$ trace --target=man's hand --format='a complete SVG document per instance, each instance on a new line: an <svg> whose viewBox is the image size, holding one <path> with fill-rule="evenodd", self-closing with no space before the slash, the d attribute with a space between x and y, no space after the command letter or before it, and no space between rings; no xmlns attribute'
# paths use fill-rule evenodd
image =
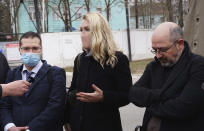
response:
<svg viewBox="0 0 204 131"><path fill-rule="evenodd" d="M83 102L98 102L103 100L103 91L95 85L93 83L92 85L93 90L94 88L94 92L92 93L88 93L80 92L75 95L77 95L77 99Z"/></svg>
<svg viewBox="0 0 204 131"><path fill-rule="evenodd" d="M70 125L71 124L67 123L64 125L65 131L71 131Z"/></svg>
<svg viewBox="0 0 204 131"><path fill-rule="evenodd" d="M8 131L24 131L28 129L28 127L24 126L26 127L18 127L12 126L14 127L9 128Z"/></svg>
<svg viewBox="0 0 204 131"><path fill-rule="evenodd" d="M28 87L30 86L30 83L26 81L22 80L16 80L18 81L11 82L7 84L3 84L1 85L2 87L2 97L7 96L20 96L24 94L24 93L28 91Z"/></svg>

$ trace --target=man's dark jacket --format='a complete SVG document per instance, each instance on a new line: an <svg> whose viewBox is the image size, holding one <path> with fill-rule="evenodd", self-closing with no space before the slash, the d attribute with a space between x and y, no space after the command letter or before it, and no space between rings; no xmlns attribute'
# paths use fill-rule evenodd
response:
<svg viewBox="0 0 204 131"><path fill-rule="evenodd" d="M7 74L10 68L9 67L6 57L0 52L0 84L4 84L6 79ZM0 98L1 100L2 94L2 87L0 87ZM1 103L2 103L0 100L0 107L1 109ZM0 121L0 127L1 129L1 125L2 125Z"/></svg>
<svg viewBox="0 0 204 131"><path fill-rule="evenodd" d="M3 54L1 52L0 54L0 84L6 83L5 82L6 78L9 68L9 66L7 60Z"/></svg>
<svg viewBox="0 0 204 131"><path fill-rule="evenodd" d="M62 124L64 116L64 108L66 92L66 86L65 88L66 78L64 69L55 66L51 67L44 61L42 66L36 75L33 82L29 88L27 95L3 98L4 102L2 112L2 116L1 120L2 120L4 126L9 123L13 123L17 126L28 126L31 131L62 131ZM21 74L23 66L19 66L8 73L7 82L10 82L16 80L22 80L22 74Z"/></svg>
<svg viewBox="0 0 204 131"><path fill-rule="evenodd" d="M84 56L87 54L83 53L80 57L80 62L76 62L79 60L76 57L75 61L74 72L70 90L76 89L80 92L94 92L93 87L92 89L92 84L94 84L100 88L103 92L103 97L104 97L102 102L89 103L77 101L75 106L70 113L70 116L67 116L71 126L72 131L122 131L120 116L119 111L119 107L129 104L128 95L129 89L132 85L132 80L129 66L129 62L126 56L120 52L117 52L116 55L118 62L114 68L105 65L104 68L91 56ZM70 111L70 108L67 109Z"/></svg>
<svg viewBox="0 0 204 131"><path fill-rule="evenodd" d="M160 61L156 60L147 65L144 73L141 78L137 81L131 89L129 95L130 101L136 105L142 107L146 107L146 110L143 121L143 131L145 131L148 122L152 116L160 117L161 121L160 131L204 131L204 124L203 126L204 118L204 89L201 88L201 86L204 81L204 58L198 55L191 53L187 43L185 41L185 48L178 62L172 67L166 68L161 66Z"/></svg>

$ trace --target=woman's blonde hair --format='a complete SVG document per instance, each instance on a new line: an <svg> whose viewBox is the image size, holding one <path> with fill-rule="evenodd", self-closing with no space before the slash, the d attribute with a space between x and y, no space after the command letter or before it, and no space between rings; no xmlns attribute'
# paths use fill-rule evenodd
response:
<svg viewBox="0 0 204 131"><path fill-rule="evenodd" d="M99 62L102 67L104 67L105 63L106 65L110 65L112 68L116 65L117 61L117 57L115 55L116 50L117 52L117 48L114 40L112 34L111 30L107 21L100 13L94 12L90 12L92 13L88 13L83 16L82 19L87 21L89 24L92 37L91 42L91 48L90 50L92 55L95 60Z"/></svg>

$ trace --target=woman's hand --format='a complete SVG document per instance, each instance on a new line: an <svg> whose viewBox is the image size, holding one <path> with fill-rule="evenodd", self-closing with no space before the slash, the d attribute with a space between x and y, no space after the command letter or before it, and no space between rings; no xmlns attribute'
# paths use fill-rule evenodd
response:
<svg viewBox="0 0 204 131"><path fill-rule="evenodd" d="M65 131L71 131L70 125L71 124L67 123L64 125Z"/></svg>
<svg viewBox="0 0 204 131"><path fill-rule="evenodd" d="M83 102L98 102L103 101L103 91L94 84L92 84L92 89L93 87L94 91L93 93L88 93L80 92L75 95L77 95L77 99Z"/></svg>

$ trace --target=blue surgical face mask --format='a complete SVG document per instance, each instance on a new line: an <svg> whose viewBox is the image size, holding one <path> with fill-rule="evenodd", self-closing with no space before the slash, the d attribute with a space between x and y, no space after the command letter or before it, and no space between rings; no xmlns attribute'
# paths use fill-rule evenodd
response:
<svg viewBox="0 0 204 131"><path fill-rule="evenodd" d="M36 66L40 60L40 53L22 53L21 58L22 62L26 65L32 67Z"/></svg>

